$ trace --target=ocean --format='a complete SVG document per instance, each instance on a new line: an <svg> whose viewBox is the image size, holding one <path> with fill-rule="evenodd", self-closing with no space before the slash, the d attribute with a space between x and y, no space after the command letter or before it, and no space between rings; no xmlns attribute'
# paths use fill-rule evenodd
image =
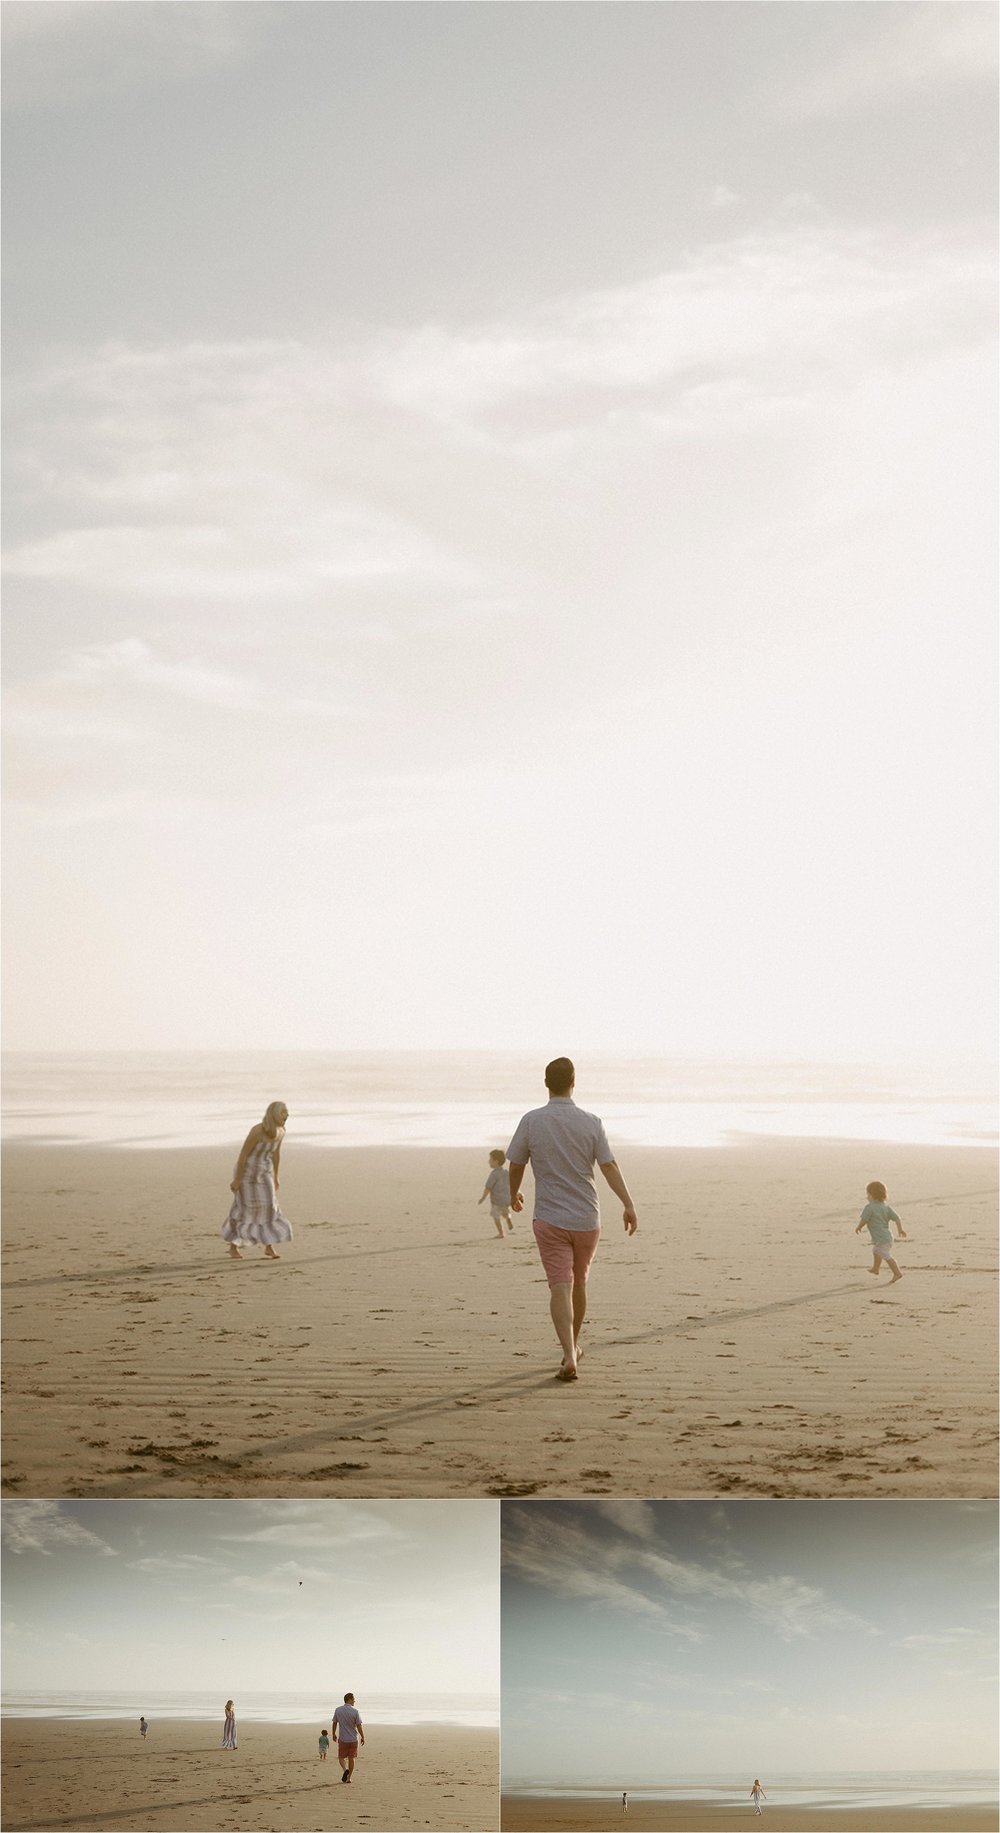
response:
<svg viewBox="0 0 1000 1833"><path fill-rule="evenodd" d="M172 1148L238 1145L270 1100L282 1099L290 1108L289 1139L314 1147L478 1147L506 1143L522 1111L545 1100L540 1060L510 1053L410 1052L6 1054L3 1060L3 1134L8 1142ZM579 1063L577 1101L604 1117L613 1144L713 1149L761 1138L852 1139L943 1146L990 1146L998 1139L993 1087L981 1069L941 1073L925 1068L784 1062L760 1063L604 1055Z"/></svg>
<svg viewBox="0 0 1000 1833"><path fill-rule="evenodd" d="M996 1804L998 1796L998 1779L995 1770L929 1770L918 1772L894 1771L796 1774L760 1778L770 1808L800 1807L821 1811L899 1807L946 1810ZM634 1787L625 1780L612 1786L586 1784L551 1786L530 1783L502 1784L503 1795L569 1799L581 1797L617 1803L625 1786L632 1801L696 1801L707 1807L733 1807L748 1799L753 1778L727 1776L696 1782L675 1781Z"/></svg>
<svg viewBox="0 0 1000 1833"><path fill-rule="evenodd" d="M0 1711L3 1717L71 1720L136 1719L143 1713L152 1725L158 1720L223 1720L224 1697L220 1692L130 1689L125 1691L12 1692L3 1694ZM374 1694L359 1701L364 1721L372 1725L444 1724L471 1728L496 1727L499 1721L498 1703L487 1695L435 1695L416 1700L410 1695ZM318 1730L342 1698L333 1688L328 1692L244 1692L235 1699L237 1721L314 1725Z"/></svg>

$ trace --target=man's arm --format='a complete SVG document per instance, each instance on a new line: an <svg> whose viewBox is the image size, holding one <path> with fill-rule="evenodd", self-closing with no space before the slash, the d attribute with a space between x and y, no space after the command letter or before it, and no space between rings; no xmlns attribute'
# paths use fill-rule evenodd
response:
<svg viewBox="0 0 1000 1833"><path fill-rule="evenodd" d="M520 1193L520 1189L524 1173L527 1168L526 1164L511 1162L508 1166L511 1196L511 1208L516 1212L520 1212L524 1205L524 1200Z"/></svg>
<svg viewBox="0 0 1000 1833"><path fill-rule="evenodd" d="M623 1224L628 1235L634 1234L637 1229L637 1216L630 1193L616 1161L610 1160L599 1167L610 1187L623 1203Z"/></svg>

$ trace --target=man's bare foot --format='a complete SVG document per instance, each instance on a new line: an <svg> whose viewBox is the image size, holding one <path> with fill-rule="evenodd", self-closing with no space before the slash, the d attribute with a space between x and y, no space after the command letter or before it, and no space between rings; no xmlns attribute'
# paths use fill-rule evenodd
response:
<svg viewBox="0 0 1000 1833"><path fill-rule="evenodd" d="M243 1257L238 1246L230 1243L229 1250L230 1257L239 1258Z"/></svg>
<svg viewBox="0 0 1000 1833"><path fill-rule="evenodd" d="M564 1361L557 1373L556 1379L566 1382L574 1381L578 1379L578 1373L576 1367L568 1365Z"/></svg>
<svg viewBox="0 0 1000 1833"><path fill-rule="evenodd" d="M264 1252L264 1257L270 1259L276 1260L280 1259L280 1256L271 1245L266 1245Z"/></svg>

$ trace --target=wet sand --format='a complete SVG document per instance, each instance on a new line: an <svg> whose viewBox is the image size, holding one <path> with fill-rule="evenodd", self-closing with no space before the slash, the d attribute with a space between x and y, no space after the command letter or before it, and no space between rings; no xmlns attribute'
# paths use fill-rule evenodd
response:
<svg viewBox="0 0 1000 1833"><path fill-rule="evenodd" d="M723 1807L698 1800L630 1801L628 1815L623 1815L619 1804L586 1797L552 1799L543 1797L503 1796L501 1807L501 1826L505 1833L621 1833L621 1829L651 1833L733 1833L744 1828L773 1833L984 1833L997 1827L997 1806L954 1807L784 1807L768 1800L759 1819L749 1799Z"/></svg>
<svg viewBox="0 0 1000 1833"><path fill-rule="evenodd" d="M253 1833L266 1828L279 1833L331 1833L335 1829L367 1829L372 1833L415 1828L434 1833L492 1833L497 1825L498 1733L445 1726L366 1728L367 1742L349 1786L341 1785L335 1746L324 1764L317 1757L318 1727L242 1723L236 1753L221 1750L221 1723L157 1720L143 1743L133 1722L4 1720L4 1829L9 1833L53 1833L62 1828L91 1832Z"/></svg>
<svg viewBox="0 0 1000 1833"><path fill-rule="evenodd" d="M757 1142L727 1150L622 1150L621 1159L641 1212L638 1236L625 1239L618 1205L604 1199L605 1232L593 1273L581 1381L561 1385L544 1281L527 1220L501 1242L478 1198L487 1168L485 1150L305 1149L288 1135L280 1199L297 1232L280 1263L229 1260L219 1232L229 1203L230 1152L14 1145L5 1151L5 1493L28 1496L517 1495L989 1497L996 1493L995 1159L991 1151L804 1141ZM912 1238L901 1246L903 1281L870 1278L867 1238L852 1233L871 1177L883 1178Z"/></svg>

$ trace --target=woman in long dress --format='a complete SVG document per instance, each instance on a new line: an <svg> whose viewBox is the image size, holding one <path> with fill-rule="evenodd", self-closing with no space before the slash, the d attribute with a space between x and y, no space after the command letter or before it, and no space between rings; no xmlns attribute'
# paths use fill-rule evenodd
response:
<svg viewBox="0 0 1000 1833"><path fill-rule="evenodd" d="M227 1700L225 1707L225 1716L222 1743L223 1749L237 1750L237 1728L233 1700Z"/></svg>
<svg viewBox="0 0 1000 1833"><path fill-rule="evenodd" d="M241 1245L263 1245L265 1258L280 1259L274 1244L292 1240L291 1225L278 1206L280 1152L289 1110L281 1101L270 1104L261 1123L254 1126L248 1134L239 1154L230 1188L235 1196L222 1231L233 1258L241 1258Z"/></svg>
<svg viewBox="0 0 1000 1833"><path fill-rule="evenodd" d="M766 1797L758 1779L755 1779L752 1789L750 1793L754 1803L754 1807L755 1815L762 1817L762 1810L759 1802Z"/></svg>

